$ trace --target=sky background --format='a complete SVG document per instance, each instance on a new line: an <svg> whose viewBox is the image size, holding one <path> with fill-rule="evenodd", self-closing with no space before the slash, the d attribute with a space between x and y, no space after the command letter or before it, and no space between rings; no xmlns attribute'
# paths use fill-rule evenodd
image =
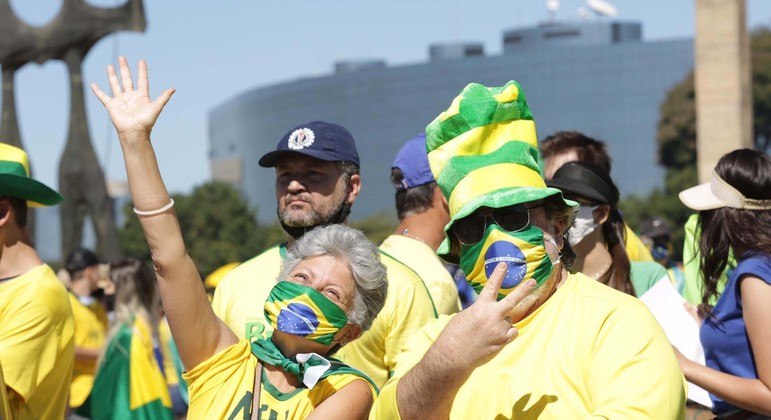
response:
<svg viewBox="0 0 771 420"><path fill-rule="evenodd" d="M134 70L137 59L144 58L149 64L151 94L154 98L163 88L174 87L178 90L155 126L153 137L163 175L171 192L186 192L209 179L207 117L210 110L232 97L257 87L331 73L336 59L384 58L390 66L427 61L429 44L456 41L484 42L486 55L498 55L502 49L502 32L507 29L537 24L549 17L544 0L298 0L279 2L231 0L222 2L145 0L147 30L143 33L122 32L105 38L95 45L84 61L84 85L94 81L107 91L105 67L119 54L128 57ZM60 62L48 62L43 65L29 64L16 73L16 96L22 142L30 154L35 177L54 187L58 186L58 164L65 144L69 114L69 87L65 65ZM619 19L641 21L645 40L693 37L694 27L693 0L615 0ZM108 180L125 180L125 175L117 139L105 111L89 89L86 94L91 139ZM10 0L18 16L32 25L44 25L58 13L62 0ZM771 0L748 0L748 26L771 25ZM577 9L585 3L580 0L562 0L556 18L566 20L578 20ZM111 7L124 3L116 0L90 0L89 4Z"/></svg>

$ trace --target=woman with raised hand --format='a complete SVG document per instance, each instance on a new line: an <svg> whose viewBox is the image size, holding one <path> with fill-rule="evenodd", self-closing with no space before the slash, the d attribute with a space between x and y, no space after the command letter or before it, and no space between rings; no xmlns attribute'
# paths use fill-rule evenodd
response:
<svg viewBox="0 0 771 420"><path fill-rule="evenodd" d="M106 108L117 131L125 162L133 202L153 258L164 309L181 358L188 371L184 376L190 385L189 419L245 418L251 413L252 418L326 418L345 419L366 418L376 395L376 388L365 375L329 357L335 350L361 335L368 328L383 305L387 289L386 272L379 260L376 248L361 232L340 225L320 228L307 234L290 249L279 278L265 305L266 317L275 329L271 338L250 343L239 339L213 312L195 265L187 253L173 205L160 174L149 136L154 123L174 92L166 89L155 101L150 99L146 63L139 61L137 87L133 83L126 60L120 57L120 78L112 65L107 70L112 97L92 84L93 91Z"/></svg>
<svg viewBox="0 0 771 420"><path fill-rule="evenodd" d="M718 162L713 172L711 182L680 192L680 199L686 206L699 212L700 244L700 269L704 283L703 292L699 313L703 320L700 333L707 367L691 361L677 353L679 363L686 379L709 391L713 404L713 411L719 418L762 419L771 417L771 316L771 157L762 151L741 149L725 154ZM726 269L731 253L738 263L730 272L722 294L717 298L719 279Z"/></svg>

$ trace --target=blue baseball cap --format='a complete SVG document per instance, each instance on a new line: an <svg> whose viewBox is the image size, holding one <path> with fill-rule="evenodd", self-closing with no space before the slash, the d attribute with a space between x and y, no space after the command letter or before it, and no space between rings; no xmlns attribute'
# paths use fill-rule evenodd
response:
<svg viewBox="0 0 771 420"><path fill-rule="evenodd" d="M314 121L294 127L281 138L275 150L263 155L258 162L261 167L275 167L276 162L281 155L290 152L302 154L325 161L347 161L359 166L359 158L354 139L351 133L341 125L322 121Z"/></svg>
<svg viewBox="0 0 771 420"><path fill-rule="evenodd" d="M413 188L430 183L435 181L429 165L426 147L426 138L425 134L421 134L406 142L398 152L391 168L398 168L403 173L404 177L401 183L393 186L398 190Z"/></svg>

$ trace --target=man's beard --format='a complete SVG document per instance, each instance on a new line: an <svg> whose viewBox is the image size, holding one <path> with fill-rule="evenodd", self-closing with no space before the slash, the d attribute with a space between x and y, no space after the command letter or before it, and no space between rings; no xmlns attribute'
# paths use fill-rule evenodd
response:
<svg viewBox="0 0 771 420"><path fill-rule="evenodd" d="M342 201L329 216L325 218L314 209L311 209L309 217L301 217L300 220L287 220L286 215L282 213L277 206L277 215L283 230L293 238L298 239L307 232L317 227L335 224L339 224L344 222L350 213L351 206L347 201L347 197L344 195Z"/></svg>

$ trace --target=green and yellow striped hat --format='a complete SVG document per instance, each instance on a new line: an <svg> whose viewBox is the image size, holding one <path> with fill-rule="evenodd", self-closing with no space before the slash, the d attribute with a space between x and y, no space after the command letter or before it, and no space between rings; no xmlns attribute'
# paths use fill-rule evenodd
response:
<svg viewBox="0 0 771 420"><path fill-rule="evenodd" d="M26 152L19 148L4 143L0 143L0 195L2 196L18 198L27 200L28 205L35 207L56 205L62 201L61 195L47 186L31 178L28 157Z"/></svg>
<svg viewBox="0 0 771 420"><path fill-rule="evenodd" d="M497 208L540 200L557 194L562 199L560 190L547 187L542 177L535 124L523 91L517 81L510 81L502 87L489 87L474 83L468 85L452 102L449 108L426 127L426 144L431 170L449 205L450 222L445 228L445 234L449 232L454 222L470 214L480 207ZM446 258L450 252L450 242L447 236L436 253ZM578 204L565 199L565 204L572 207Z"/></svg>

